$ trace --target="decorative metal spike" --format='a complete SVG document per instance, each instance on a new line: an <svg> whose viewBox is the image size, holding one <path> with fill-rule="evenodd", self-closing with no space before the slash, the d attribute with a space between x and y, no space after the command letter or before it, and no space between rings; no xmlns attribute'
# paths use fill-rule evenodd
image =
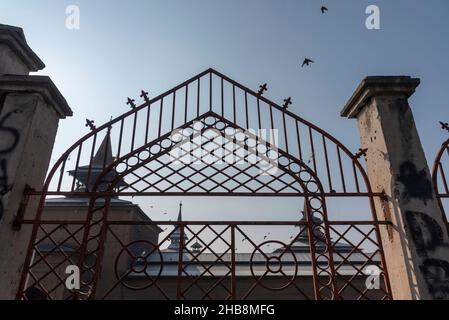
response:
<svg viewBox="0 0 449 320"><path fill-rule="evenodd" d="M364 149L360 148L358 153L355 154L355 157L358 159L362 157L362 156L366 157L366 154L368 150L367 148Z"/></svg>
<svg viewBox="0 0 449 320"><path fill-rule="evenodd" d="M289 105L293 104L292 103L291 97L290 97L286 99L284 99L284 103L283 107L284 109L288 109Z"/></svg>
<svg viewBox="0 0 449 320"><path fill-rule="evenodd" d="M93 120L86 119L86 122L85 127L89 127L92 131L96 130L96 127Z"/></svg>
<svg viewBox="0 0 449 320"><path fill-rule="evenodd" d="M143 98L146 103L148 103L150 101L148 95L150 93L143 90L141 90L141 94L140 97Z"/></svg>
<svg viewBox="0 0 449 320"><path fill-rule="evenodd" d="M440 121L439 123L440 123L442 129L448 131L449 133L449 123L444 123Z"/></svg>
<svg viewBox="0 0 449 320"><path fill-rule="evenodd" d="M130 105L131 109L135 109L136 107L135 100L128 97L127 100L127 105Z"/></svg>
<svg viewBox="0 0 449 320"><path fill-rule="evenodd" d="M263 95L264 92L268 90L267 83L263 83L265 84L259 86L260 90L259 88L258 95Z"/></svg>

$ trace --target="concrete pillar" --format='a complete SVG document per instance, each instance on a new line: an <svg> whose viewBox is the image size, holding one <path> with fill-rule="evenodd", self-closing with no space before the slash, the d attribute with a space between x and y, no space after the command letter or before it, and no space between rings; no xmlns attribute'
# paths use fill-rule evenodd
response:
<svg viewBox="0 0 449 320"><path fill-rule="evenodd" d="M28 46L20 28L0 25L0 299L13 299L17 291L31 230L30 226L24 226L19 230L13 226L22 199L25 186L41 190L47 171L56 134L59 120L73 114L64 98L49 78L45 76L32 76L28 75L30 71L36 71L44 67L43 63ZM28 217L33 217L36 210L38 199L34 197L27 206Z"/></svg>
<svg viewBox="0 0 449 320"><path fill-rule="evenodd" d="M342 111L341 116L357 119L361 138L362 148L367 148L366 165L370 182L374 192L385 192L387 201L376 197L375 202L378 220L391 220L393 227L382 227L381 234L394 299L449 299L449 243L447 233L432 185L430 173L408 101L421 80L404 76L392 77L369 77L364 79Z"/></svg>

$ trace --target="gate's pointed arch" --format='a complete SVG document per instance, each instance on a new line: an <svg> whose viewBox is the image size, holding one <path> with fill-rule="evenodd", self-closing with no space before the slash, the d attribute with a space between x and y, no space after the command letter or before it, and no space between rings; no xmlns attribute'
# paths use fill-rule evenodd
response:
<svg viewBox="0 0 449 320"><path fill-rule="evenodd" d="M339 223L329 221L326 203L328 197L356 197L367 198L372 216L372 229L365 234L355 222L347 223L352 232L359 232L364 236L347 254L359 254L359 245L369 238L377 250L370 255L360 254L367 262L360 267L353 267L356 276L363 274L363 267L377 256L384 282L385 297L389 297L388 276L385 267L378 222L374 211L373 196L382 196L372 192L365 170L359 161L361 153L354 155L342 144L328 133L254 91L211 68L158 96L150 99L145 91L140 94L144 102L138 107L131 98L128 102L133 109L126 113L97 128L89 121L92 131L69 148L51 169L42 190L31 193L40 196L40 204L33 221L34 225L18 295L22 297L33 268L33 253L43 240L37 236L41 225L46 223L43 217L46 197L53 195L86 197L90 200L86 219L83 225L83 237L76 250L81 256L78 263L86 274L92 275L85 283L86 294L94 298L96 285L101 268L101 260L108 227L107 216L111 199L119 196L186 195L270 196L303 197L305 202L306 225L308 229L311 262L314 272L314 298L338 298L351 286L352 277L342 285L336 282L343 265L349 257L333 252L332 231L337 241L347 240L347 232L338 231L335 226ZM194 121L202 123L203 127L214 131L222 138L226 138L225 127L245 131L246 138L241 143L242 148L259 160L272 165L270 157L255 148L248 145L249 129L278 130L279 139L275 146L278 157L276 166L280 171L280 177L269 178L267 184L245 171L248 180L256 181L265 188L246 188L245 192L228 186L203 173L204 180L210 179L216 184L211 188L192 180L190 176L183 174L181 178L192 183L201 190L196 192L191 188L181 188L171 180L167 188L159 188L154 181L145 188L137 188L137 183L153 177L162 181L168 178L156 170L149 169L146 175L138 175L134 182L129 178L139 170L158 161L164 166L165 161L160 161L160 157L168 155L174 144L170 136L178 129L193 129ZM75 183L80 174L78 169L83 161L88 163L83 168L85 185L81 188ZM325 246L317 251L315 234L324 234ZM99 141L103 141L100 148L109 151L95 154ZM239 184L234 175L225 174L224 177ZM117 157L111 159L109 150L113 150ZM333 263L336 256L342 263ZM273 146L267 141L263 141L269 148ZM91 232L94 225L98 227L95 232ZM68 169L72 175L65 175ZM359 291L361 296L367 293ZM51 237L44 234L44 239ZM377 240L370 239L374 235ZM242 180L240 187L244 188Z"/></svg>

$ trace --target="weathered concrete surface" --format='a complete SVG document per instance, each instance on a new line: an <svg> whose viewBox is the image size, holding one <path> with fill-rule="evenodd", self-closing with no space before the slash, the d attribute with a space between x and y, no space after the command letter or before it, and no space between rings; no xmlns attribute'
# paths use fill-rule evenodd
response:
<svg viewBox="0 0 449 320"><path fill-rule="evenodd" d="M27 44L23 31L21 28L0 24L0 74L8 74L27 75L32 71L37 71L43 69L45 65Z"/></svg>
<svg viewBox="0 0 449 320"><path fill-rule="evenodd" d="M360 85L342 112L342 116L357 118L361 138L362 148L368 148L366 159L367 172L374 192L385 192L389 202L374 199L379 220L391 220L393 227L382 227L381 234L394 299L449 299L449 242L447 233L431 182L431 177L409 104L407 100L419 84L419 80L408 77L368 77Z"/></svg>
<svg viewBox="0 0 449 320"><path fill-rule="evenodd" d="M65 100L48 77L40 76L28 76L29 72L43 68L43 64L27 45L24 36L20 34L21 29L0 25L0 204L0 299L13 299L16 295L31 231L29 227L24 227L19 231L14 230L13 225L22 198L25 185L41 190L48 167L58 125L59 119L64 118L72 113ZM30 199L27 209L29 217L36 211L37 199Z"/></svg>

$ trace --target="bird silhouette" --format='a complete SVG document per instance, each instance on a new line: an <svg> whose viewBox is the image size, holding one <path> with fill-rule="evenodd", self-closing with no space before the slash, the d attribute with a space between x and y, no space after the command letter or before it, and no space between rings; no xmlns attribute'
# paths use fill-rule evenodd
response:
<svg viewBox="0 0 449 320"><path fill-rule="evenodd" d="M314 158L315 156L313 152L312 152L307 161L307 164L310 164Z"/></svg>
<svg viewBox="0 0 449 320"><path fill-rule="evenodd" d="M328 11L328 8L324 6L322 6L321 9L322 14L323 14Z"/></svg>
<svg viewBox="0 0 449 320"><path fill-rule="evenodd" d="M314 63L314 61L308 58L305 58L302 64L302 67L307 66L308 66L312 63Z"/></svg>

